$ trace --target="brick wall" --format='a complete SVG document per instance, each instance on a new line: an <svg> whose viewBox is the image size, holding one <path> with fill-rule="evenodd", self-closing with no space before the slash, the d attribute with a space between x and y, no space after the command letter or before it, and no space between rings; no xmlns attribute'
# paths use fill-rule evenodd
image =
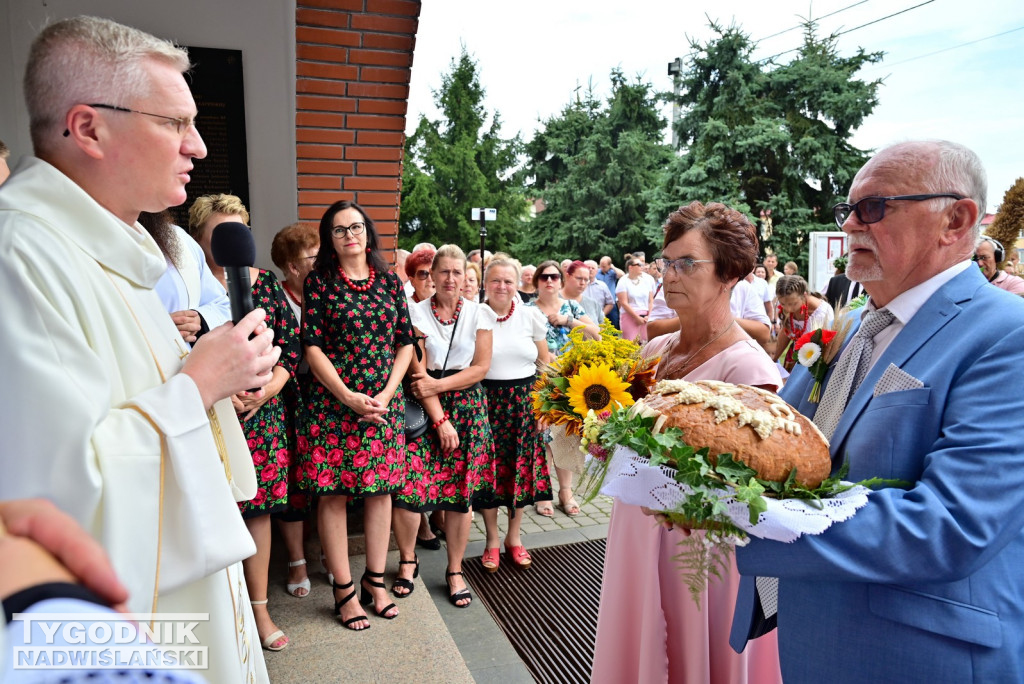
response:
<svg viewBox="0 0 1024 684"><path fill-rule="evenodd" d="M340 199L357 201L375 221L386 251L396 247L408 91L421 2L417 0L298 0L296 14L296 142L298 198L298 216L301 221L318 222L327 206Z"/></svg>

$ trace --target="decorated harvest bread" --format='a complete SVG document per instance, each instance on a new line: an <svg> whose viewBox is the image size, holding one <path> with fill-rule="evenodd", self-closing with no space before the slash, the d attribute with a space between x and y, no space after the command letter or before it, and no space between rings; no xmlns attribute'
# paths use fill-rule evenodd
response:
<svg viewBox="0 0 1024 684"><path fill-rule="evenodd" d="M817 487L830 474L831 462L827 440L813 423L773 393L754 387L714 381L699 381L695 383L679 380L666 380L656 384L649 395L639 402L635 410L646 415L660 415L653 429L657 432L668 426L682 429L685 442L695 448L709 447L711 460L720 453L731 453L735 459L756 470L760 479L784 482L793 469L797 469L796 481L807 488Z"/></svg>

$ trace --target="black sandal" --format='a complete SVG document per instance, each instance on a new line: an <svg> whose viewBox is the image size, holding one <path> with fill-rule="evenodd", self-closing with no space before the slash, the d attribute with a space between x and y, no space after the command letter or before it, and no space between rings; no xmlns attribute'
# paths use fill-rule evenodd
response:
<svg viewBox="0 0 1024 684"><path fill-rule="evenodd" d="M423 539L417 536L416 542L416 546L430 550L440 550L441 546L441 540L437 535L429 539Z"/></svg>
<svg viewBox="0 0 1024 684"><path fill-rule="evenodd" d="M414 591L415 587L414 583L410 580L405 579L400 577L396 577L393 584L392 592L397 598L402 599L408 597ZM415 564L413 576L413 580L417 578L419 573L419 562L417 556L414 561L408 561L400 560L398 565L409 564ZM396 593L395 588L401 588L409 590L403 594Z"/></svg>
<svg viewBox="0 0 1024 684"><path fill-rule="evenodd" d="M397 608L395 604L391 603L381 610L378 610L373 602L373 597L371 592L366 589L364 582L371 586L386 589L386 585L380 581L376 581L372 578L383 578L385 574L370 571L366 568L361 579L360 584L361 594L360 599L363 604L371 605L374 613L379 617L387 619L395 619L399 614L387 615L388 611Z"/></svg>
<svg viewBox="0 0 1024 684"><path fill-rule="evenodd" d="M363 615L351 618L342 622L343 626L353 631L362 631L371 627L367 616ZM335 619L342 620L340 609L347 602L356 597L356 590L353 588L351 592L341 600L336 600L334 609ZM349 583L342 585L332 581L333 589L342 590L354 587L354 581L350 581ZM363 628L356 628L351 625L360 621L366 621L367 625Z"/></svg>
<svg viewBox="0 0 1024 684"><path fill-rule="evenodd" d="M471 605L473 597L468 587L460 590L453 594L449 594L449 600L456 608L465 608ZM449 577L464 575L461 571L457 572L452 572L446 571L445 575L449 590L451 589L451 585L448 581ZM470 602L461 605L456 602L460 601L468 598Z"/></svg>

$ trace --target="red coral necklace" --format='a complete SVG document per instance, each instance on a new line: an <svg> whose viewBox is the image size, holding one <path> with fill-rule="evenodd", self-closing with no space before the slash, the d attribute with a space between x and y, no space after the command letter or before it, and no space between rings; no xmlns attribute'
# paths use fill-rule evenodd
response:
<svg viewBox="0 0 1024 684"><path fill-rule="evenodd" d="M502 323L510 319L514 312L515 308L515 300L514 297L511 301L509 312L505 316L497 318L496 321L498 323Z"/></svg>
<svg viewBox="0 0 1024 684"><path fill-rule="evenodd" d="M358 292L364 292L368 291L375 281L375 271L372 265L369 269L369 274L367 279L363 285L356 285L348 276L345 272L344 269L339 266L339 272L342 278L349 288Z"/></svg>
<svg viewBox="0 0 1024 684"><path fill-rule="evenodd" d="M803 318L800 330L796 329L793 315L787 316L786 334L790 339L794 340L798 339L806 332L809 320L807 303L806 302L801 306L800 315ZM780 304L779 309L780 317L783 312Z"/></svg>
<svg viewBox="0 0 1024 684"><path fill-rule="evenodd" d="M439 315L436 303L436 296L431 296L430 300L432 313L435 318L441 325L446 326L454 324L460 314L463 302L463 298L460 296L453 314L453 317L449 320L442 320Z"/></svg>

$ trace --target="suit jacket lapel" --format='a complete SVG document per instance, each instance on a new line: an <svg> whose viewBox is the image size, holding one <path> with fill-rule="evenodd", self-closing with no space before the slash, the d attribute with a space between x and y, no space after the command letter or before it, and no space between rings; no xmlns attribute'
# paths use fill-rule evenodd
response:
<svg viewBox="0 0 1024 684"><path fill-rule="evenodd" d="M843 444L850 430L873 396L873 389L887 367L891 364L901 367L933 336L961 312L960 304L970 299L978 284L972 281L977 274L969 269L944 285L930 297L899 333L868 373L862 384L850 399L831 440L831 450L834 464L837 457L841 457ZM848 339L852 339L855 329Z"/></svg>

